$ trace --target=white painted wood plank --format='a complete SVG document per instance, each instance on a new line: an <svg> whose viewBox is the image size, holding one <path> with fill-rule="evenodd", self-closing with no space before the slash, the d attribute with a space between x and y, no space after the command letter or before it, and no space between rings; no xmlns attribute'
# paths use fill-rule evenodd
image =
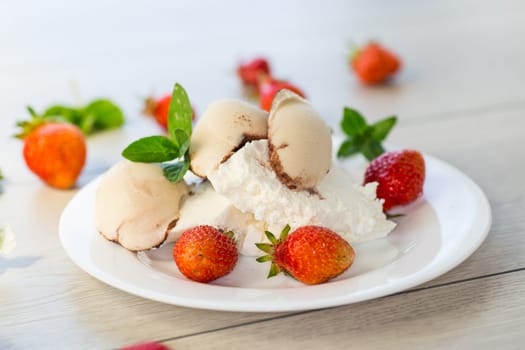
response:
<svg viewBox="0 0 525 350"><path fill-rule="evenodd" d="M270 322L262 322L169 341L165 343L176 350L195 349L229 349L236 348L263 349L382 349L386 350L403 349L523 349L523 330L525 326L525 307L521 297L525 292L525 271L515 273L416 292L389 297L353 305L277 319Z"/></svg>

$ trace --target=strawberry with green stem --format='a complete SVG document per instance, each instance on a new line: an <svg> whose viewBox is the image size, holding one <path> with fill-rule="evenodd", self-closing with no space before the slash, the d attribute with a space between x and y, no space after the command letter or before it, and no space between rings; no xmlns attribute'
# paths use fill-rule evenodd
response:
<svg viewBox="0 0 525 350"><path fill-rule="evenodd" d="M16 137L24 140L23 155L26 163L29 169L38 176L48 185L60 189L68 189L74 186L84 166L86 159L87 147L84 135L78 127L70 123L54 121L48 118L38 116L31 107L27 108L32 117L32 120L18 122L17 125L23 129Z"/></svg>
<svg viewBox="0 0 525 350"><path fill-rule="evenodd" d="M351 266L354 260L355 253L350 244L340 236L327 228L318 226L303 226L298 228L289 235L290 226L286 225L282 231L278 240L270 231L264 232L271 243L256 243L257 247L267 254L255 259L259 262L266 262L271 261L271 265L268 278L283 272L306 284L316 284L323 283L341 274Z"/></svg>

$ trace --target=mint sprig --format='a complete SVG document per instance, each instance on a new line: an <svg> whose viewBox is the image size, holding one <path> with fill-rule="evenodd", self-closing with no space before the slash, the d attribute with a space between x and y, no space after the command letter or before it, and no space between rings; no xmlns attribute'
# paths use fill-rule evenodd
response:
<svg viewBox="0 0 525 350"><path fill-rule="evenodd" d="M387 136L396 123L398 117L394 116L389 116L373 124L369 125L366 120L357 110L345 106L342 120L340 126L347 137L341 144L337 153L337 158L343 158L352 156L360 153L370 161L385 152L381 143L385 140Z"/></svg>
<svg viewBox="0 0 525 350"><path fill-rule="evenodd" d="M161 163L164 175L170 182L177 182L181 180L189 168L190 164L189 151L189 146L192 130L192 118L193 114L188 96L185 90L180 84L176 83L173 90L170 105L168 111L168 136L150 136L139 139L133 142L124 149L122 153L123 157L134 162L153 163Z"/></svg>

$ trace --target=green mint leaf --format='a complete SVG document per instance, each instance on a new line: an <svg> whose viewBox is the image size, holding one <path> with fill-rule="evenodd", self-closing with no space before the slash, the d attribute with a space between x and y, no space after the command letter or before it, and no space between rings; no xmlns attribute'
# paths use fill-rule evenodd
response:
<svg viewBox="0 0 525 350"><path fill-rule="evenodd" d="M379 142L383 141L387 136L396 123L397 120L396 116L390 116L375 123L370 127L371 131L371 137L375 140Z"/></svg>
<svg viewBox="0 0 525 350"><path fill-rule="evenodd" d="M54 117L60 117L67 121L76 125L80 121L81 117L79 111L76 109L65 106L59 105L55 105L50 107L45 110L42 116L45 119L54 119Z"/></svg>
<svg viewBox="0 0 525 350"><path fill-rule="evenodd" d="M175 129L174 132L174 137L175 135L174 141L177 145L179 148L179 157L182 157L187 151L189 149L190 137L186 132L181 129Z"/></svg>
<svg viewBox="0 0 525 350"><path fill-rule="evenodd" d="M380 155L385 152L385 151L380 142L373 139L368 139L363 145L360 150L365 157L368 161L371 161Z"/></svg>
<svg viewBox="0 0 525 350"><path fill-rule="evenodd" d="M179 162L170 164L163 164L163 172L165 177L171 182L177 182L181 180L189 168L190 164L188 156L184 160Z"/></svg>
<svg viewBox="0 0 525 350"><path fill-rule="evenodd" d="M105 99L97 99L88 104L82 111L84 115L84 118L93 118L93 124L92 132L106 130L120 127L125 121L123 113L119 107L109 100ZM88 116L93 115L93 117Z"/></svg>
<svg viewBox="0 0 525 350"><path fill-rule="evenodd" d="M348 157L356 154L360 152L360 150L351 139L346 139L346 140L342 142L337 152L337 157L340 158Z"/></svg>
<svg viewBox="0 0 525 350"><path fill-rule="evenodd" d="M357 134L361 133L367 128L367 124L365 118L356 110L352 109L348 107L345 107L344 110L343 118L341 123L341 127L344 132L349 136L353 136Z"/></svg>
<svg viewBox="0 0 525 350"><path fill-rule="evenodd" d="M177 140L178 134L174 130L180 129L185 132L189 136L192 132L192 116L193 114L189 98L184 88L180 84L176 83L173 90L169 108L168 111L168 132L171 138L176 141L180 145L184 142L180 142Z"/></svg>
<svg viewBox="0 0 525 350"><path fill-rule="evenodd" d="M165 136L150 136L139 139L133 142L123 150L122 155L127 159L136 162L152 163L170 161L178 157L179 155L179 149L176 144Z"/></svg>

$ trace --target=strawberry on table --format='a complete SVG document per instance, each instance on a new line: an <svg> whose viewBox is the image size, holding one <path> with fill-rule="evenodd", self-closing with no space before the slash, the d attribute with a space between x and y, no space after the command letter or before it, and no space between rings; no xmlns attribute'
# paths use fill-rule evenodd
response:
<svg viewBox="0 0 525 350"><path fill-rule="evenodd" d="M176 264L180 272L188 278L195 281L207 283L223 276L231 272L237 263L238 255L236 244L230 232L224 233L211 226L206 225L202 225L184 231L176 243L173 250L173 256Z"/></svg>
<svg viewBox="0 0 525 350"><path fill-rule="evenodd" d="M268 112L271 108L272 103L275 96L280 90L285 89L289 90L295 93L304 98L306 98L305 94L297 87L293 85L288 82L284 81L273 80L272 77L260 82L258 86L259 102L260 108Z"/></svg>
<svg viewBox="0 0 525 350"><path fill-rule="evenodd" d="M382 83L394 75L401 68L401 61L393 52L387 49L376 42L372 42L356 50L352 53L350 65L352 69L362 83L372 85Z"/></svg>
<svg viewBox="0 0 525 350"><path fill-rule="evenodd" d="M86 159L87 148L84 135L78 127L72 124L63 122L57 122L40 118L30 109L33 118L31 121L19 122L18 126L22 127L23 131L16 136L24 140L23 154L26 163L30 170L42 179L46 184L59 189L68 189L74 186L84 166Z"/></svg>
<svg viewBox="0 0 525 350"><path fill-rule="evenodd" d="M148 97L145 101L143 112L145 115L154 117L158 124L167 129L168 119L168 113L171 102L171 94L166 94L160 98ZM193 116L192 114L192 119L195 119L195 112L192 107Z"/></svg>
<svg viewBox="0 0 525 350"><path fill-rule="evenodd" d="M354 251L350 244L340 236L327 228L318 226L304 226L300 227L288 235L291 227L287 225L282 231L278 240L271 232L266 231L266 235L271 243L256 243L257 247L268 254L257 258L258 262L272 261L268 277L272 277L283 271L305 284L317 284L325 282L341 274L351 266L354 260Z"/></svg>
<svg viewBox="0 0 525 350"><path fill-rule="evenodd" d="M425 179L425 162L421 152L414 150L403 150L399 151L393 151L384 153L380 156L371 161L366 170L364 183L374 182L378 182L377 193L377 197L384 199L383 209L385 212L397 205L405 205L410 203L417 199L423 192L423 187Z"/></svg>
<svg viewBox="0 0 525 350"><path fill-rule="evenodd" d="M270 67L268 61L264 58L259 57L252 60L248 62L240 64L237 69L237 73L241 81L244 85L251 86L257 86L259 82L260 76L270 76Z"/></svg>

